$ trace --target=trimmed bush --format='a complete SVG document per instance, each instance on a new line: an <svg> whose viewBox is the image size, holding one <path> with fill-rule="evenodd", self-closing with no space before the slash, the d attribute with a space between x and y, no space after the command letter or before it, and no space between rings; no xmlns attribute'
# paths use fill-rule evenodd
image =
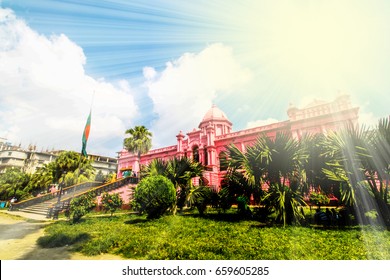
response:
<svg viewBox="0 0 390 280"><path fill-rule="evenodd" d="M165 177L161 175L155 176L149 176L141 180L137 187L135 190L133 205L133 207L141 213L146 212L149 219L158 218L163 215L166 211L174 206L176 201L176 192L175 188L173 184L170 180Z"/></svg>

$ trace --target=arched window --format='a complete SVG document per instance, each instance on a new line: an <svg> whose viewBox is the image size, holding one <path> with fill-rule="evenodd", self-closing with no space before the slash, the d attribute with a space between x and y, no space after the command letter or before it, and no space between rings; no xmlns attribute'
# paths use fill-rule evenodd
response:
<svg viewBox="0 0 390 280"><path fill-rule="evenodd" d="M193 159L195 162L199 162L199 148L198 146L194 146L193 149Z"/></svg>
<svg viewBox="0 0 390 280"><path fill-rule="evenodd" d="M204 165L207 166L208 164L208 153L207 148L204 148Z"/></svg>

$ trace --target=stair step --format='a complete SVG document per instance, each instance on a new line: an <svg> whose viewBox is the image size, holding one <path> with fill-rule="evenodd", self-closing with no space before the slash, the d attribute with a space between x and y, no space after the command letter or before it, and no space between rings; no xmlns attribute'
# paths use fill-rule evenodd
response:
<svg viewBox="0 0 390 280"><path fill-rule="evenodd" d="M44 211L35 211L26 209L22 209L20 210L19 211L19 212L23 212L28 213L37 214L46 216L47 212L48 212L47 209Z"/></svg>

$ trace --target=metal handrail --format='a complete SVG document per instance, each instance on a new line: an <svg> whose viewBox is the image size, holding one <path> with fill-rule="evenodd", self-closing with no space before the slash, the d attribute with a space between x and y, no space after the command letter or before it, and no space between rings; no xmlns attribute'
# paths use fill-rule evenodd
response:
<svg viewBox="0 0 390 280"><path fill-rule="evenodd" d="M76 195L64 198L58 203L54 203L49 207L47 215L48 218L54 217L58 217L58 212L59 212L66 209L70 206L70 201L74 198L81 196L88 193L93 193L94 196L97 196L105 192L107 192L129 184L137 184L139 179L140 178L134 177L125 177L127 178L122 178L114 182L107 183L88 190L84 192L78 193Z"/></svg>
<svg viewBox="0 0 390 280"><path fill-rule="evenodd" d="M16 210L31 206L36 204L50 200L59 196L59 195L61 191L61 196L62 195L73 192L78 191L85 188L86 189L101 184L100 182L93 181L91 182L85 182L73 185L51 193L25 200L15 203L12 204L12 209L10 210Z"/></svg>

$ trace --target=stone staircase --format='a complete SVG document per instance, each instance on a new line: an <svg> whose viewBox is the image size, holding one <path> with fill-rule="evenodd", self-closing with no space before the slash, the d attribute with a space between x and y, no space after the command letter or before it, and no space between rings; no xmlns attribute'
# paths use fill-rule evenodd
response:
<svg viewBox="0 0 390 280"><path fill-rule="evenodd" d="M71 194L68 196L64 195L61 199L59 203L58 202L49 207L47 217L49 218L58 219L58 213L69 208L70 202L73 198L80 196L87 193L91 194L95 197L100 197L104 192L111 193L119 192L121 195L132 195L133 188L138 182L138 177L128 177L124 178L121 178L113 182L107 183L76 194Z"/></svg>
<svg viewBox="0 0 390 280"><path fill-rule="evenodd" d="M25 208L19 209L18 212L29 213L33 214L40 215L43 217L46 217L48 210L51 205L56 202L56 199L52 199L54 200L51 200L43 202L33 205L29 206Z"/></svg>
<svg viewBox="0 0 390 280"><path fill-rule="evenodd" d="M14 204L11 210L13 212L20 214L20 215L28 218L30 216L36 219L44 219L46 218L50 208L58 202L58 196L60 195L60 191L52 193L19 202ZM85 183L79 184L64 188L61 192L61 199L71 199L71 198L87 191L101 184L97 182L89 182Z"/></svg>
<svg viewBox="0 0 390 280"><path fill-rule="evenodd" d="M128 202L131 198L134 186L138 183L138 178L127 177L129 178L123 178L111 183L103 184L97 184L97 182L90 182L69 187L63 189L61 193L60 202L58 201L59 191L55 193L15 203L11 211L16 213L16 212L25 217L30 217L36 219L57 218L59 212L69 207L70 201L74 198L82 195L88 192L92 193L98 197L104 192L115 193L117 192L126 197L125 201Z"/></svg>

